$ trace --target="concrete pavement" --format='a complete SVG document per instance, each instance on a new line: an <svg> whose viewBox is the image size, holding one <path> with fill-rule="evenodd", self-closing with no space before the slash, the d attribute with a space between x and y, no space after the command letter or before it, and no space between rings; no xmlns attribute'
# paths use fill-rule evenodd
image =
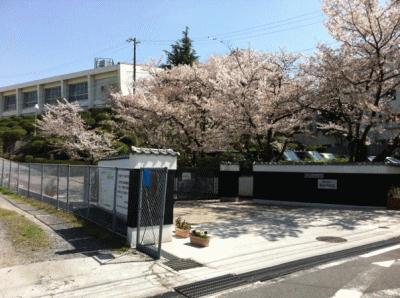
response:
<svg viewBox="0 0 400 298"><path fill-rule="evenodd" d="M188 205L181 213L187 221L196 223L194 228L207 229L212 238L208 248L199 248L189 245L189 239L173 238L172 242L163 244L164 250L181 258L191 258L205 266L179 272L182 284L228 274L238 274L286 263L292 261L339 251L393 238L400 236L400 212L376 209L311 208L299 208L267 206L248 203L206 203L202 205L197 204L193 206ZM320 242L316 238L322 236L332 236L345 238L346 242L336 243Z"/></svg>

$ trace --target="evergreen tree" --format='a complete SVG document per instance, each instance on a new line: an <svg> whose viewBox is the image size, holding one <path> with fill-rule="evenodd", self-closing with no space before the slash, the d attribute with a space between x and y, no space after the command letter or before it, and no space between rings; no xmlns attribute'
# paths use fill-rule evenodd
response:
<svg viewBox="0 0 400 298"><path fill-rule="evenodd" d="M183 37L179 40L171 45L171 51L164 51L167 55L167 64L164 66L168 67L175 66L183 64L191 65L198 60L198 56L196 55L196 51L193 49L192 42L188 35L189 28L187 26L183 32L182 31Z"/></svg>

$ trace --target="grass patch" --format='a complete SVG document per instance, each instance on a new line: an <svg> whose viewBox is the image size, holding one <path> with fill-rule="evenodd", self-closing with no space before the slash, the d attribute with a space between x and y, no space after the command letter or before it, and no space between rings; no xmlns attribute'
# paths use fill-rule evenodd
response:
<svg viewBox="0 0 400 298"><path fill-rule="evenodd" d="M57 217L63 220L67 223L71 225L72 227L81 228L88 234L100 240L107 241L113 248L120 249L125 249L126 245L126 241L123 240L113 234L107 230L91 222L85 220L79 217L72 213L66 212L58 209L44 202L39 201L33 198L28 198L17 194L3 187L0 187L0 193L6 196L7 198L17 202L29 205L39 210Z"/></svg>
<svg viewBox="0 0 400 298"><path fill-rule="evenodd" d="M0 208L0 220L5 228L9 236L12 240L13 245L16 250L23 251L31 250L32 251L36 251L44 249L50 247L50 241L48 235L37 225L28 219L24 216L13 211L8 210Z"/></svg>

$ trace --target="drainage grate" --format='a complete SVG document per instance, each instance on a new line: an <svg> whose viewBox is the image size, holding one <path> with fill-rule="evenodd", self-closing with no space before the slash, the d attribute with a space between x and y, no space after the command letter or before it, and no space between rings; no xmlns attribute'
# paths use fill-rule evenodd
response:
<svg viewBox="0 0 400 298"><path fill-rule="evenodd" d="M95 260L101 264L105 264L115 259L114 255L110 253L108 253L96 252L96 253L93 257Z"/></svg>
<svg viewBox="0 0 400 298"><path fill-rule="evenodd" d="M334 243L340 243L348 241L344 238L331 236L320 236L322 237L317 237L316 240L325 242Z"/></svg>
<svg viewBox="0 0 400 298"><path fill-rule="evenodd" d="M180 258L163 250L161 250L161 256L168 260L175 260Z"/></svg>
<svg viewBox="0 0 400 298"><path fill-rule="evenodd" d="M335 252L293 261L287 263L236 275L230 274L181 286L174 289L177 292L187 297L194 298L214 294L221 291L259 281L264 281L289 274L298 271L306 269L332 261L343 258L362 254L370 251L399 243L400 238L394 238L387 240L378 242L357 247Z"/></svg>
<svg viewBox="0 0 400 298"><path fill-rule="evenodd" d="M200 267L204 266L202 264L195 261L191 259L172 259L174 260L170 260L163 264L171 268L176 271L185 270Z"/></svg>
<svg viewBox="0 0 400 298"><path fill-rule="evenodd" d="M247 283L246 281L241 279L236 276L231 274L221 276L203 281L193 283L175 288L175 291L183 295L188 297L195 298L213 294L218 292L240 286Z"/></svg>

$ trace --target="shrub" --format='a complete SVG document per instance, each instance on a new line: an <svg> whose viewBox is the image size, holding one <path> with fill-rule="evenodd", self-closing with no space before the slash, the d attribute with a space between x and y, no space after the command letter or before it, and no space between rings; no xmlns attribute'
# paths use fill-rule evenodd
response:
<svg viewBox="0 0 400 298"><path fill-rule="evenodd" d="M25 162L32 162L34 158L32 155L26 155L25 158Z"/></svg>
<svg viewBox="0 0 400 298"><path fill-rule="evenodd" d="M400 187L398 186L392 186L389 191L388 196L388 197L393 198L395 198L400 200Z"/></svg>
<svg viewBox="0 0 400 298"><path fill-rule="evenodd" d="M185 230L189 230L191 229L191 225L180 217L179 217L175 220L175 224L176 228L182 229Z"/></svg>
<svg viewBox="0 0 400 298"><path fill-rule="evenodd" d="M207 231L199 230L193 230L191 233L192 236L194 236L207 239L207 238L211 237L209 236Z"/></svg>

